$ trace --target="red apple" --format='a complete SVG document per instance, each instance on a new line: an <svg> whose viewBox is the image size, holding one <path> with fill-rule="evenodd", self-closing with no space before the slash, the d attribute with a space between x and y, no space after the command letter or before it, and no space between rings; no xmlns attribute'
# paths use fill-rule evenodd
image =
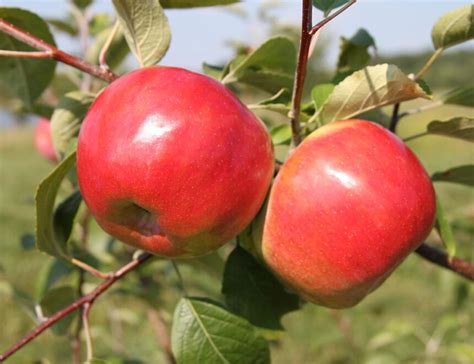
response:
<svg viewBox="0 0 474 364"><path fill-rule="evenodd" d="M42 156L47 159L53 162L57 162L58 160L54 147L52 140L51 133L51 125L48 119L44 118L40 118L37 123L35 130L35 144L37 149Z"/></svg>
<svg viewBox="0 0 474 364"><path fill-rule="evenodd" d="M262 204L272 178L274 167L273 147L266 127L233 94L220 83L206 76L178 68L150 67L132 72L109 85L93 103L82 125L78 141L77 167L80 189L87 205L103 229L123 242L162 256L173 257L190 257L205 254L219 247L237 235L253 218Z"/></svg>
<svg viewBox="0 0 474 364"><path fill-rule="evenodd" d="M435 194L430 179L418 160L402 141L379 125L361 120L348 120L327 125L313 132L294 152L282 167L271 190L263 234L262 251L264 260L280 279L307 300L330 308L344 308L353 306L382 283L407 255L417 248L427 236L432 228L435 215Z"/></svg>

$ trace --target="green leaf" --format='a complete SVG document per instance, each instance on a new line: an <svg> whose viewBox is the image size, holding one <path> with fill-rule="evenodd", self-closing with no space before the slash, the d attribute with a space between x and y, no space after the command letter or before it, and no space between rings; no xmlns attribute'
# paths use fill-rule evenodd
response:
<svg viewBox="0 0 474 364"><path fill-rule="evenodd" d="M63 277L67 275L73 271L75 267L70 264L66 263L62 260L58 259L53 259L39 271L38 276L36 281L35 292L35 297L39 300L44 297L47 291L56 283Z"/></svg>
<svg viewBox="0 0 474 364"><path fill-rule="evenodd" d="M25 234L21 236L21 244L23 249L26 250L32 250L34 247L35 249L35 238L33 235L29 234Z"/></svg>
<svg viewBox="0 0 474 364"><path fill-rule="evenodd" d="M114 35L107 51L106 58L107 65L112 69L113 69L120 65L125 59L129 53L130 50L125 39L122 29L118 29ZM86 60L91 63L98 64L100 52L107 41L110 35L113 30L113 26L104 30L97 34L96 39L93 45L89 47L86 53Z"/></svg>
<svg viewBox="0 0 474 364"><path fill-rule="evenodd" d="M329 15L329 14L332 10L337 8L349 2L349 0L313 0L312 2L314 7L315 7L320 10L323 11L325 16Z"/></svg>
<svg viewBox="0 0 474 364"><path fill-rule="evenodd" d="M35 196L36 204L36 245L39 250L54 256L59 257L66 258L67 254L67 241L62 240L58 240L53 223L54 219L53 214L55 199L62 181L69 171L75 167L76 157L74 152L61 162L40 184Z"/></svg>
<svg viewBox="0 0 474 364"><path fill-rule="evenodd" d="M121 24L128 44L141 66L149 66L159 62L166 53L169 47L171 38L171 32L169 27L168 20L158 0L144 0L140 1L128 0L113 0L120 24Z"/></svg>
<svg viewBox="0 0 474 364"><path fill-rule="evenodd" d="M335 85L331 83L328 83L324 84L320 84L315 86L312 90L311 94L312 98L316 111L319 111L326 101L330 94L331 94L335 87Z"/></svg>
<svg viewBox="0 0 474 364"><path fill-rule="evenodd" d="M79 208L82 201L82 197L80 191L75 191L70 195L63 201L58 205L54 212L53 219L53 226L55 235L58 240L68 242L70 238L74 223L74 220Z"/></svg>
<svg viewBox="0 0 474 364"><path fill-rule="evenodd" d="M46 88L53 78L56 62L50 59L36 59L20 57L0 57L0 86L7 89L9 93L20 99L27 109L32 109L34 102ZM35 14L23 9L0 7L0 18L15 25L23 29L46 42L55 45L54 40L48 28L48 24ZM4 33L0 32L0 49L4 50L19 51L38 51L31 47L9 36Z"/></svg>
<svg viewBox="0 0 474 364"><path fill-rule="evenodd" d="M274 145L286 144L290 144L292 135L291 126L288 124L283 124L276 126L271 129L270 134Z"/></svg>
<svg viewBox="0 0 474 364"><path fill-rule="evenodd" d="M200 1L192 0L160 0L161 5L165 8L182 8L203 7L221 5L226 5L238 3L241 1L239 0L198 0Z"/></svg>
<svg viewBox="0 0 474 364"><path fill-rule="evenodd" d="M446 13L438 19L432 29L432 39L435 49L443 48L447 48L474 38L474 24L473 20L474 16L474 4L469 4Z"/></svg>
<svg viewBox="0 0 474 364"><path fill-rule="evenodd" d="M60 100L51 118L51 131L53 144L57 152L60 156L64 156L68 145L73 138L78 136L81 124L90 106L94 100L95 95L88 93L84 93L80 91L73 91L64 95Z"/></svg>
<svg viewBox="0 0 474 364"><path fill-rule="evenodd" d="M276 37L270 39L263 44L250 54L237 63L232 66L230 71L221 82L225 83L240 82L245 83L269 92L275 93L281 90L282 88L291 89L293 83L294 73L296 65L296 49L294 44L290 39L283 37Z"/></svg>
<svg viewBox="0 0 474 364"><path fill-rule="evenodd" d="M461 184L474 187L474 165L463 165L440 172L433 173L432 180L436 182L449 182L454 183Z"/></svg>
<svg viewBox="0 0 474 364"><path fill-rule="evenodd" d="M419 79L415 81L417 82L417 83L426 94L431 97L432 95L432 91L427 83L422 79Z"/></svg>
<svg viewBox="0 0 474 364"><path fill-rule="evenodd" d="M104 13L99 13L94 15L91 19L89 23L89 32L94 36L95 36L106 29L113 25L113 19L110 14Z"/></svg>
<svg viewBox="0 0 474 364"><path fill-rule="evenodd" d="M361 69L369 64L371 57L369 50L370 47L376 48L375 42L373 38L365 29L361 28L350 38L341 37L340 46L340 52L337 67L337 72L341 73Z"/></svg>
<svg viewBox="0 0 474 364"><path fill-rule="evenodd" d="M80 8L84 9L92 4L93 0L73 0L74 4Z"/></svg>
<svg viewBox="0 0 474 364"><path fill-rule="evenodd" d="M69 22L59 19L47 19L47 22L52 25L55 29L63 32L69 34L67 35L75 36L78 34L78 30L74 23L73 22Z"/></svg>
<svg viewBox="0 0 474 364"><path fill-rule="evenodd" d="M216 79L217 80L221 80L223 76L224 71L224 67L212 65L205 62L202 65L203 72L207 75Z"/></svg>
<svg viewBox="0 0 474 364"><path fill-rule="evenodd" d="M380 65L370 66L355 72L346 78L335 87L320 111L321 113L320 117L324 123L340 120L348 119L362 113L388 105L420 97L429 98L428 96L417 83L409 78L397 67L393 65L383 64Z"/></svg>
<svg viewBox="0 0 474 364"><path fill-rule="evenodd" d="M456 250L456 242L454 238L453 232L439 199L437 197L436 202L436 220L435 227L438 233L442 240L447 252L450 257L455 256Z"/></svg>
<svg viewBox="0 0 474 364"><path fill-rule="evenodd" d="M240 316L245 318L254 325L260 327L273 330L282 330L283 328L280 321L282 316L287 313L296 310L300 308L298 296L288 293L278 280L268 271L249 253L240 247L236 247L228 258L224 273L222 292L225 296L225 301L230 310Z"/></svg>
<svg viewBox="0 0 474 364"><path fill-rule="evenodd" d="M76 298L75 289L69 286L64 286L49 290L40 302L41 307L45 316L49 316L53 314L62 309L73 302ZM57 335L65 335L74 319L74 315L70 314L63 318L51 327L52 332Z"/></svg>
<svg viewBox="0 0 474 364"><path fill-rule="evenodd" d="M443 104L450 104L463 106L474 107L474 86L466 86L468 87L463 87L455 89L446 94L442 98Z"/></svg>
<svg viewBox="0 0 474 364"><path fill-rule="evenodd" d="M270 354L267 342L257 334L253 326L244 319L231 313L219 305L206 299L194 298L182 298L176 308L174 315L171 338L172 342L172 349L178 364L199 364L204 363L208 364L221 363L231 364L236 363L270 363Z"/></svg>
<svg viewBox="0 0 474 364"><path fill-rule="evenodd" d="M440 135L457 138L470 142L474 142L474 119L466 117L457 117L451 119L447 121L433 121L428 124L427 129L427 133L432 134Z"/></svg>

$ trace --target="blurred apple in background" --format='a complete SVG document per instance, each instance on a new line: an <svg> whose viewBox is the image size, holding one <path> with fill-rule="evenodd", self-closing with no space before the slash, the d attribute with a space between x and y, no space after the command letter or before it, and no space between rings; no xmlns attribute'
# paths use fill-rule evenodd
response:
<svg viewBox="0 0 474 364"><path fill-rule="evenodd" d="M53 144L51 134L51 125L48 119L44 118L40 118L37 123L35 130L35 136L34 136L36 148L41 155L48 160L53 162L57 162L58 160Z"/></svg>

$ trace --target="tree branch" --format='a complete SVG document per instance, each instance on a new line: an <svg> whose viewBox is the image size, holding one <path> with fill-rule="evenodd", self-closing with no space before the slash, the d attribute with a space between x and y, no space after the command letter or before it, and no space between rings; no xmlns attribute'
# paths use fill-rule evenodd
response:
<svg viewBox="0 0 474 364"><path fill-rule="evenodd" d="M124 277L127 274L142 265L146 261L148 260L153 256L149 253L143 253L121 268L113 273L112 273L110 277L98 286L90 293L80 298L68 306L51 316L2 354L0 356L0 362L1 362L7 359L24 346L42 333L54 324L66 316L78 309L87 304L91 304L117 281Z"/></svg>
<svg viewBox="0 0 474 364"><path fill-rule="evenodd" d="M432 246L428 245L424 242L416 251L416 253L425 259L437 265L445 268L452 271L469 280L474 281L474 265L473 265L466 261L456 257L450 257L444 252Z"/></svg>
<svg viewBox="0 0 474 364"><path fill-rule="evenodd" d="M160 312L154 309L150 308L147 312L148 320L151 326L166 357L168 364L176 364L176 361L172 352L171 347L171 340L169 335L168 330L163 318L160 313Z"/></svg>
<svg viewBox="0 0 474 364"><path fill-rule="evenodd" d="M50 44L9 23L2 19L0 19L0 31L34 48L40 51L47 52L51 58L76 68L84 72L106 81L111 82L119 77L109 70L103 69L84 60L62 51Z"/></svg>
<svg viewBox="0 0 474 364"><path fill-rule="evenodd" d="M292 96L292 105L288 116L289 116L291 124L293 145L296 146L302 141L301 134L301 130L299 120L303 90L312 37L325 25L344 11L356 2L356 0L352 0L340 9L314 26L312 26L312 0L302 0L302 18L300 44Z"/></svg>

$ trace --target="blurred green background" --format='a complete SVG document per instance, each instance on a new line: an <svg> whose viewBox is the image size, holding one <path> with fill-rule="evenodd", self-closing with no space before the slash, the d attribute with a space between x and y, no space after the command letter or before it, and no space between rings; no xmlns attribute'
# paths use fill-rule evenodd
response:
<svg viewBox="0 0 474 364"><path fill-rule="evenodd" d="M474 306L472 302L472 286L467 281L412 254L393 274L384 285L353 309L333 311L307 303L300 311L288 314L283 321L286 331L275 337L271 344L273 362L278 364L349 363L384 364L409 363L469 364L474 362ZM29 242L21 237L34 232L34 196L37 184L54 168L35 151L33 140L34 124L9 121L4 124L12 126L0 129L0 234L2 246L0 257L0 351L4 350L35 326L33 301L54 259L27 247ZM128 277L98 299L92 310L91 321L95 356L102 358L127 358L128 362L160 363L165 362L152 317L158 313L169 326L174 306L181 295L179 283L170 263L163 260L156 260ZM472 262L474 258L473 240L474 228L474 193L467 187L439 183L436 188L454 230L460 257ZM431 173L474 162L473 146L463 141L435 136L427 136L408 143ZM224 259L232 248L229 244L213 255L191 261L178 262L187 291L192 294L209 296L221 300L220 287ZM435 65L426 78L436 97L452 87L474 85L474 50L463 49L445 54ZM70 336L48 331L13 356L10 363L66 363L71 362ZM93 224L90 233L90 249L102 271L116 269L130 252L119 243L112 242ZM421 132L430 121L460 116L474 117L473 109L443 106L402 119L398 129L400 136L407 137ZM430 50L415 54L385 55L379 53L372 63L387 62L397 64L407 73L416 72L429 57ZM330 37L322 38L309 70L308 86L329 80L334 71L330 66L322 66ZM295 32L292 25L271 24L270 34ZM54 284L59 287L78 280L78 272L69 272ZM85 291L92 289L99 280L86 275ZM402 104L402 111L424 104L420 100ZM429 241L442 247L438 237L433 233ZM64 196L69 189L64 185ZM3 117L13 117L2 113Z"/></svg>

